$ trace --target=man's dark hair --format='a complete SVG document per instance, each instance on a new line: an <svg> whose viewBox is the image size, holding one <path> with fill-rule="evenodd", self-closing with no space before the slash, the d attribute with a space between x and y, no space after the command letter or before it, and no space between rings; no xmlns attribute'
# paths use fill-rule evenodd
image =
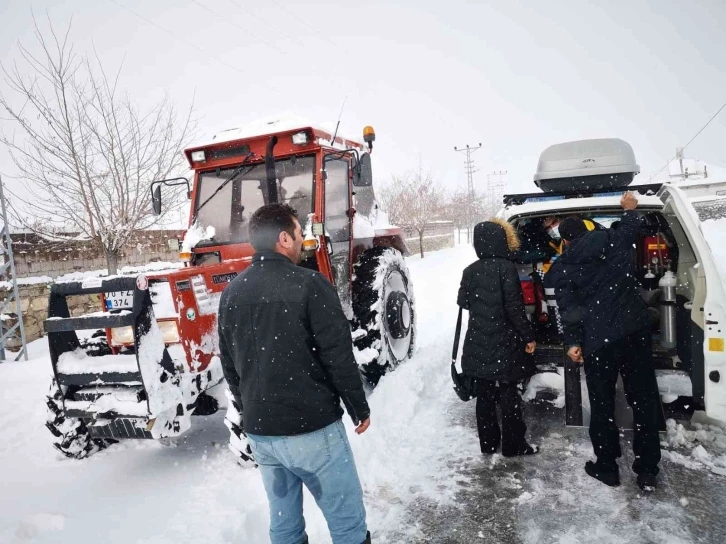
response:
<svg viewBox="0 0 726 544"><path fill-rule="evenodd" d="M287 232L294 240L295 220L298 216L297 211L287 204L273 203L261 207L254 212L250 220L249 229L249 235L250 241L255 250L259 252L264 251L274 251L279 235L283 231Z"/></svg>
<svg viewBox="0 0 726 544"><path fill-rule="evenodd" d="M589 232L589 230L581 217L569 217L560 222L558 230L561 238L569 242L570 242Z"/></svg>

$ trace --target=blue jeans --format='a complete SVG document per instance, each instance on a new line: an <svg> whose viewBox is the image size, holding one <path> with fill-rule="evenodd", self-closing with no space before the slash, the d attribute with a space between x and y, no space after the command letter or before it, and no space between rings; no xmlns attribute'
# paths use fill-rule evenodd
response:
<svg viewBox="0 0 726 544"><path fill-rule="evenodd" d="M262 476L270 507L270 538L272 544L302 544L306 538L303 504L302 485L306 486L323 512L334 544L362 544L367 537L366 514L362 498L362 491L353 456L342 420L311 433L289 436L270 436L248 435L249 442Z"/></svg>

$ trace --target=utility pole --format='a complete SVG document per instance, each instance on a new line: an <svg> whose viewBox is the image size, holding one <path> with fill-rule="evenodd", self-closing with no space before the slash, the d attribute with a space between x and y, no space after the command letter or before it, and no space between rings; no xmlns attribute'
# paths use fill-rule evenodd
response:
<svg viewBox="0 0 726 544"><path fill-rule="evenodd" d="M489 212L493 215L497 212L501 201L497 202L497 200L501 198L504 192L505 183L503 178L509 173L505 170L503 171L497 171L487 174L487 180L488 196L489 202L488 207L490 208ZM498 181L492 183L491 178L494 177L499 177Z"/></svg>
<svg viewBox="0 0 726 544"><path fill-rule="evenodd" d="M698 171L698 162L694 160L694 171L689 171L689 167L684 167L684 148L680 147L676 149L676 158L679 164L680 173L674 174L670 174L670 162L669 165L669 178L677 178L682 181L686 181L690 178L700 179L701 177L704 179L708 178L707 165L704 165L703 171Z"/></svg>
<svg viewBox="0 0 726 544"><path fill-rule="evenodd" d="M467 242L470 243L472 239L470 235L474 220L473 205L475 194L474 188L473 175L477 170L474 169L474 162L471 155L481 148L483 144L479 143L477 147L472 147L467 144L465 148L454 147L455 152L465 153L465 169L467 177L467 191L468 199L466 208Z"/></svg>
<svg viewBox="0 0 726 544"><path fill-rule="evenodd" d="M15 358L17 362L22 356L27 362L28 356L18 285L14 263L12 244L10 233L10 228L3 189L2 179L0 176L0 210L2 214L2 226L0 230L0 277L7 277L7 281L11 284L4 301L0 302L0 362L6 359L5 347L8 340L15 339L19 344L19 350ZM17 323L7 328L5 324L6 309L10 309L17 317Z"/></svg>

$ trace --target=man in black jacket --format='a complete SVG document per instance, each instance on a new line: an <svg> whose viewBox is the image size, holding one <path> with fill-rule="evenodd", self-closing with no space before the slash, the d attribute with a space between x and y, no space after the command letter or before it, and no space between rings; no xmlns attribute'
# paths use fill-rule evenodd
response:
<svg viewBox="0 0 726 544"><path fill-rule="evenodd" d="M588 474L612 487L620 484L617 460L621 455L618 429L615 423L615 390L618 374L622 376L627 400L633 410L635 429L633 446L635 457L633 467L640 488L649 492L655 489L660 453L658 426L659 399L652 358L648 310L640 295L637 282L632 273L632 253L640 227L636 196L627 192L620 201L625 212L618 229L591 230L581 218L566 218L558 227L567 248L547 275L546 281L553 283L564 330L565 343L569 346L568 355L574 362L584 364L591 408L590 436L597 459L597 463L587 462L585 469Z"/></svg>
<svg viewBox="0 0 726 544"><path fill-rule="evenodd" d="M241 410L243 427L262 474L271 512L270 536L272 544L298 544L307 542L302 504L302 484L308 488L324 514L334 543L359 544L371 541L367 531L361 486L342 420L341 398L360 435L369 427L370 414L358 368L353 355L350 330L335 289L320 273L297 266L301 253L303 235L295 210L284 204L269 204L256 211L250 219L250 240L256 252L249 267L231 282L222 295L219 314L219 343L223 370L234 402Z"/></svg>

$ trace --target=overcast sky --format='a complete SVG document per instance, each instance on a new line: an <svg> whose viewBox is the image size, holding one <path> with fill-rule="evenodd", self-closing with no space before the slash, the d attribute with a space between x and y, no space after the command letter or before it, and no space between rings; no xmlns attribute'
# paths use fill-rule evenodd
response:
<svg viewBox="0 0 726 544"><path fill-rule="evenodd" d="M490 172L506 170L509 192L530 191L539 152L552 143L592 137L620 137L632 144L643 173L635 181L645 182L726 102L726 3L722 0L679 1L671 0L613 0L593 2L571 0L471 2L418 0L414 1L314 2L279 0L155 0L151 2L136 0L4 0L0 23L0 59L7 64L18 58L17 40L33 47L31 8L44 26L45 11L61 30L72 20L72 39L81 53L94 47L111 72L123 62L121 85L144 106L168 93L182 107L194 97L200 130L204 135L284 112L333 123L347 97L340 130L357 136L366 123L375 126L374 173L378 180L406 172L421 160L449 189L465 183L463 156L454 152L454 146L483 144L476 154L475 185L483 190ZM685 152L715 166L726 166L726 110ZM0 173L13 173L5 149L0 151Z"/></svg>

